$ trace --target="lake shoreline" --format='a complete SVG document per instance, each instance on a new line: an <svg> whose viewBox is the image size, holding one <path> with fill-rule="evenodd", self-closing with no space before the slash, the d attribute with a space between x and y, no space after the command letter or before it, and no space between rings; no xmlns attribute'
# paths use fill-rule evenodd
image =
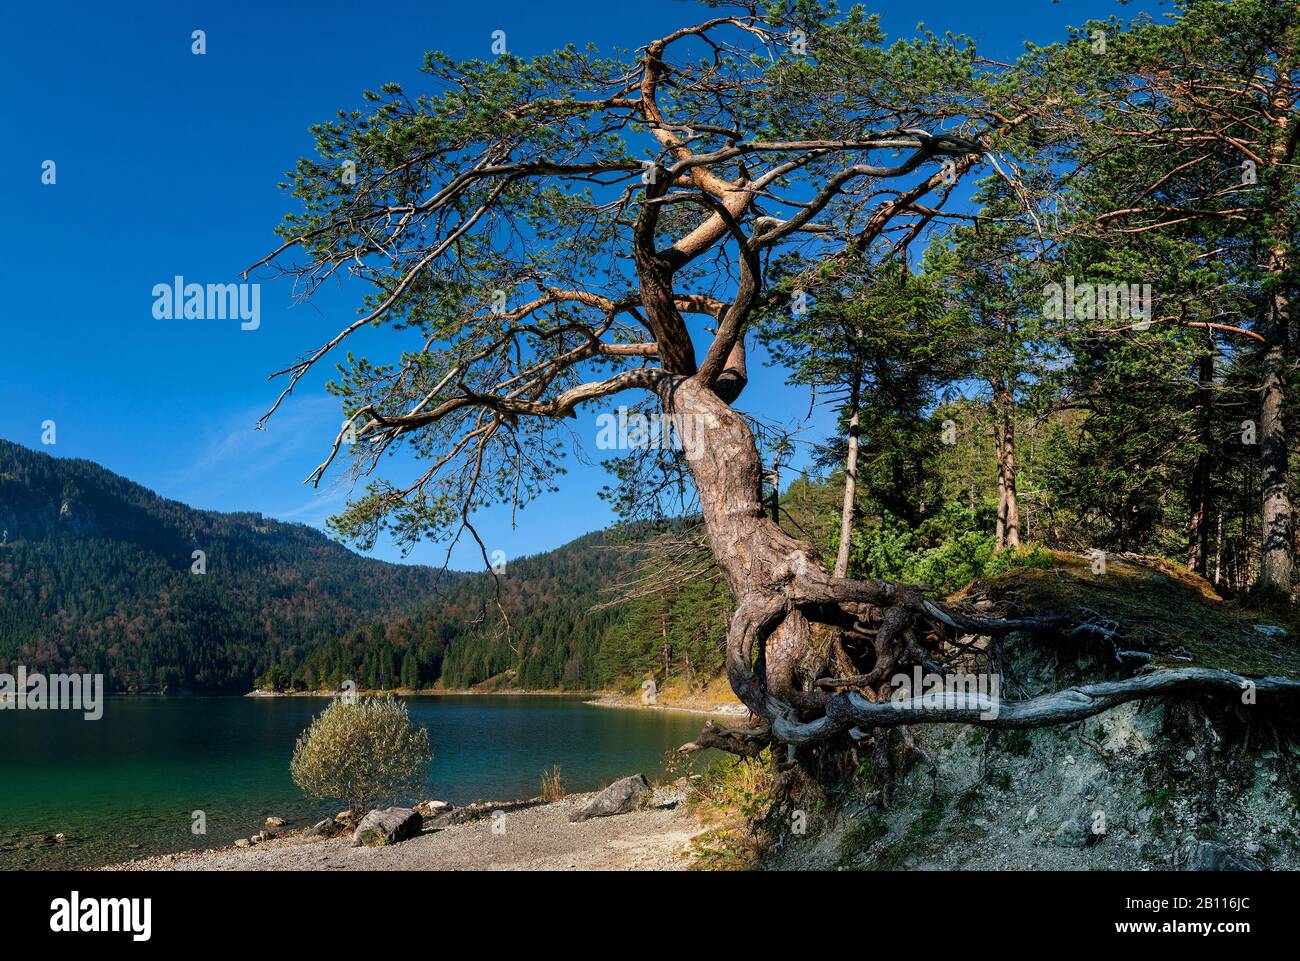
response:
<svg viewBox="0 0 1300 961"><path fill-rule="evenodd" d="M624 814L572 823L568 817L591 801L598 792L572 794L555 801L506 806L500 818L485 817L440 827L425 826L419 835L401 843L375 847L352 847L350 832L330 838L313 837L302 828L248 846L190 850L142 858L91 869L108 872L133 871L470 870L686 870L692 868L691 841L709 828L686 806L686 788L676 785L656 789L651 806Z"/></svg>
<svg viewBox="0 0 1300 961"><path fill-rule="evenodd" d="M596 698L582 702L591 706L649 711L660 711L736 719L743 719L749 713L742 704L722 704L714 702L686 700L661 702L650 704L642 703L637 696L606 694Z"/></svg>
<svg viewBox="0 0 1300 961"><path fill-rule="evenodd" d="M0 869L64 870L100 866L153 855L226 845L259 830L263 819L273 814L298 825L313 824L337 810L323 810L291 781L289 765L298 737L329 702L291 697L259 699L228 697L127 697L109 701L103 721L89 724L68 712L16 713L0 729L0 753L8 762L5 796L0 797ZM559 766L567 790L587 792L629 772L640 771L653 778L665 775L664 758L698 735L702 722L687 714L597 710L574 691L568 696L455 695L405 698L412 721L430 731L431 760L427 787L418 792L460 806L496 799L529 798L539 793L540 780ZM204 811L204 825L193 831L195 811ZM61 761L56 768L43 766L51 756Z"/></svg>
<svg viewBox="0 0 1300 961"><path fill-rule="evenodd" d="M744 718L749 712L739 702L729 703L692 699L669 699L661 696L656 703L644 703L638 695L623 695L608 691L499 690L485 691L470 689L442 690L424 690L394 689L389 691L357 691L357 696L372 696L383 693L390 693L402 697L458 697L462 696L485 697L568 697L582 700L583 704L600 707L653 711L663 711L713 717ZM337 698L341 692L274 692L255 690L242 696L256 698L309 697Z"/></svg>
<svg viewBox="0 0 1300 961"><path fill-rule="evenodd" d="M358 696L375 696L386 693L404 697L453 697L464 696L487 697L510 696L587 698L604 693L600 691L560 690L501 690L451 689L443 690L398 688L383 690L359 690L354 693ZM255 689L239 696L257 698L304 697L337 698L343 694L339 691L294 691L278 692Z"/></svg>

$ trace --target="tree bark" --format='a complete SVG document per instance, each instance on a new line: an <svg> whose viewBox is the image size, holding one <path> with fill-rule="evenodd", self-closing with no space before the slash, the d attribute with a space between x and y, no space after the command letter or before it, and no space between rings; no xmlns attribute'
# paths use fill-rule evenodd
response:
<svg viewBox="0 0 1300 961"><path fill-rule="evenodd" d="M847 576L856 502L857 470L859 452L861 371L855 371L850 390L850 418L848 426L847 451L845 467L845 483L838 548L832 576L842 578Z"/></svg>
<svg viewBox="0 0 1300 961"><path fill-rule="evenodd" d="M1259 433L1262 492L1262 537L1260 571L1256 586L1259 591L1289 595L1292 584L1292 553L1293 519L1288 487L1289 454L1283 416L1285 393L1287 306L1284 293L1279 291L1269 300L1270 327L1264 359ZM1270 259L1270 272L1279 253L1275 250Z"/></svg>
<svg viewBox="0 0 1300 961"><path fill-rule="evenodd" d="M762 492L763 470L752 433L743 417L695 377L672 379L661 394L667 412L698 425L689 435L700 439L684 451L696 486L710 547L737 604L743 610L762 608L773 612L772 626L757 650L751 645L742 653L729 637L728 668L733 687L748 706L767 704L769 696L815 713L830 697L812 686L824 667L812 652L810 624L797 607L817 585L829 583L831 577L812 555L811 547L788 534L764 511ZM750 655L758 653L762 684L750 669ZM732 617L732 631L741 614Z"/></svg>
<svg viewBox="0 0 1300 961"><path fill-rule="evenodd" d="M1198 431L1202 448L1193 471L1188 530L1188 569L1202 576L1206 576L1209 551L1209 521L1211 509L1211 474L1213 434L1213 388L1214 364L1213 341L1206 353L1200 357L1198 375Z"/></svg>
<svg viewBox="0 0 1300 961"><path fill-rule="evenodd" d="M1015 405L1013 393L1004 379L998 377L992 381L995 442L999 495L995 549L1018 548L1021 544L1020 518L1016 480L1015 453Z"/></svg>
<svg viewBox="0 0 1300 961"><path fill-rule="evenodd" d="M1295 140L1288 137L1291 103L1284 84L1279 83L1271 98L1272 118L1279 129L1271 157L1273 161L1269 179L1270 198L1265 206L1274 223L1267 263L1267 275L1274 286L1265 306L1264 331L1267 344L1264 357L1259 431L1262 499L1262 545L1257 591L1289 595L1292 585L1293 517L1288 488L1289 453L1283 418L1290 318L1286 279L1290 267L1288 230L1289 220L1284 214L1286 199L1280 195L1280 185L1289 182L1284 166L1291 158ZM1289 77L1289 64L1280 60L1278 77Z"/></svg>

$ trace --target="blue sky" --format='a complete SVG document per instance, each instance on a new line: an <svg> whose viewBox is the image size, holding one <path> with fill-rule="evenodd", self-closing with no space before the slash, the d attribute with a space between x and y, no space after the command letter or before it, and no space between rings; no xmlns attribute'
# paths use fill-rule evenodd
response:
<svg viewBox="0 0 1300 961"><path fill-rule="evenodd" d="M288 282L262 282L261 328L244 332L237 321L155 320L151 288L178 275L202 282L228 282L276 245L272 229L293 201L275 186L312 144L308 126L362 104L360 93L394 79L417 92L423 51L437 48L455 57L487 57L493 30L505 30L511 52L524 57L570 43L632 47L703 15L703 7L681 0L449 3L429 2L171 2L22 5L7 12L0 34L0 128L0 198L7 228L0 235L0 273L6 300L0 344L0 437L61 456L88 458L170 497L204 509L255 511L320 527L346 493L335 485L316 496L301 481L322 459L339 425L338 406L322 392L325 370L307 378L262 433L252 427L280 390L265 377L329 337L352 316L358 291L326 296L315 306L292 306ZM1167 12L1168 4L1026 0L1016 3L929 1L874 4L891 38L910 33L922 18L929 29L968 34L987 57L1013 59L1027 39L1049 43L1092 16ZM571 458L565 489L526 510L515 530L506 511L490 511L476 520L487 545L513 558L556 546L613 519L594 493L607 480L604 470ZM740 406L770 419L793 424L807 413L807 394L785 386L780 372L751 368L752 382ZM453 567L481 567L477 549L468 543L453 554ZM442 548L419 547L408 561L441 564ZM351 347L385 354L382 331ZM57 445L41 447L41 423L57 423ZM207 54L191 54L191 32L206 30ZM822 414L803 436L821 440L831 420ZM42 162L57 163L57 184L41 184ZM381 543L375 556L399 560L397 549Z"/></svg>

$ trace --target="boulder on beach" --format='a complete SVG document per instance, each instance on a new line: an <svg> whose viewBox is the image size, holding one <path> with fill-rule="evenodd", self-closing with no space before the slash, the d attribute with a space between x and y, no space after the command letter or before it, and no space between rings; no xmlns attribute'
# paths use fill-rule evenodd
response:
<svg viewBox="0 0 1300 961"><path fill-rule="evenodd" d="M284 827L287 823L285 819L275 816L268 816L265 821L265 826L271 828L277 828Z"/></svg>
<svg viewBox="0 0 1300 961"><path fill-rule="evenodd" d="M366 815L353 833L352 846L379 846L397 843L419 835L423 829L423 818L419 811L407 808L391 807L383 809L373 810Z"/></svg>
<svg viewBox="0 0 1300 961"><path fill-rule="evenodd" d="M572 822L580 822L591 818L617 815L631 812L640 806L652 793L652 789L644 774L639 773L622 779L613 783L589 802L586 807L571 814L568 819Z"/></svg>
<svg viewBox="0 0 1300 961"><path fill-rule="evenodd" d="M450 808L448 802L440 800L425 800L416 806L416 810L427 816L434 816Z"/></svg>
<svg viewBox="0 0 1300 961"><path fill-rule="evenodd" d="M340 826L334 818L327 818L318 822L305 832L310 836L330 837L338 831Z"/></svg>

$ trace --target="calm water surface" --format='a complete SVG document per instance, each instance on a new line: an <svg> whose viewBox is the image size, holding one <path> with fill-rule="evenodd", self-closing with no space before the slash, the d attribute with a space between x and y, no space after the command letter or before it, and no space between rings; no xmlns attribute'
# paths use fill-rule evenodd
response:
<svg viewBox="0 0 1300 961"><path fill-rule="evenodd" d="M167 851L224 845L260 830L264 817L274 814L301 824L338 811L342 804L307 801L290 780L288 764L297 736L328 703L324 698L164 697L107 698L102 719L86 722L78 712L0 710L0 869L72 867L103 864ZM575 697L491 695L406 698L413 721L428 728L434 755L426 796L460 804L478 800L506 800L537 795L540 774L558 763L570 791L592 790L620 776L643 770L649 777L662 772L664 753L697 735L704 719L687 714L594 707ZM207 836L192 834L192 813L206 812ZM45 843L44 836L62 832L70 839L62 844Z"/></svg>

